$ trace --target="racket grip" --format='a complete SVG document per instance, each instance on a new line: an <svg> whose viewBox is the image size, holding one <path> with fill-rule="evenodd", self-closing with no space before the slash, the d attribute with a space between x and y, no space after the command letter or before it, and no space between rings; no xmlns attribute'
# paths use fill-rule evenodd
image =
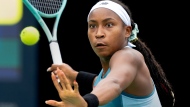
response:
<svg viewBox="0 0 190 107"><path fill-rule="evenodd" d="M62 64L62 59L59 46L58 43L59 42L54 41L52 42L50 42L49 46L50 44L50 49L52 57L53 63L56 64Z"/></svg>

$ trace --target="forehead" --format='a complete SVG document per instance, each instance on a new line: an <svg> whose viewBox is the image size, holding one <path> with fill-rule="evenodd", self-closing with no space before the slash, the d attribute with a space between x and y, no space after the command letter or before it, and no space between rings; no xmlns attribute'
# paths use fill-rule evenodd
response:
<svg viewBox="0 0 190 107"><path fill-rule="evenodd" d="M113 11L109 9L101 7L100 8L94 9L89 15L89 20L103 19L108 18L114 19L120 21L121 21L120 17Z"/></svg>

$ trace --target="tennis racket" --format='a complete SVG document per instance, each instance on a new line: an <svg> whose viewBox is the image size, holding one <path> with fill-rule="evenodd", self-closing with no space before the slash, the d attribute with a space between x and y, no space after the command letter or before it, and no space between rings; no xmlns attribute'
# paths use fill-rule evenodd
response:
<svg viewBox="0 0 190 107"><path fill-rule="evenodd" d="M22 0L25 5L31 12L35 17L44 31L46 35L49 42L50 49L52 58L54 64L62 64L62 59L60 51L59 46L57 39L57 31L60 18L63 11L66 5L67 0ZM43 19L42 17L47 18L55 18L55 20L52 33L50 31L47 25ZM57 76L58 82L60 82L60 81Z"/></svg>
<svg viewBox="0 0 190 107"><path fill-rule="evenodd" d="M57 31L60 18L63 11L66 5L67 0L22 0L25 5L31 12L35 17L44 31L48 39L51 53L52 59L54 64L60 64L62 63L62 59L60 51L59 46L57 39ZM55 18L55 20L52 33L50 31L47 25L43 19L42 17L47 18Z"/></svg>

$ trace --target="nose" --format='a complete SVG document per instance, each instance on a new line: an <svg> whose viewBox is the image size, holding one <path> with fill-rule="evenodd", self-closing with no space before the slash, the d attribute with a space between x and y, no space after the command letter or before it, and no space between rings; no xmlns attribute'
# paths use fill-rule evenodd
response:
<svg viewBox="0 0 190 107"><path fill-rule="evenodd" d="M99 38L104 38L105 36L105 35L102 28L100 27L97 29L96 36L94 37Z"/></svg>

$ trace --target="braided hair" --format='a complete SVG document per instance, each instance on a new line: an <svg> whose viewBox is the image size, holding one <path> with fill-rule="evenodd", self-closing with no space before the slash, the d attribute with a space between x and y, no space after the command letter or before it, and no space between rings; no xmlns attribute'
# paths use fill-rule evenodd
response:
<svg viewBox="0 0 190 107"><path fill-rule="evenodd" d="M148 67L152 78L155 84L158 94L159 97L162 105L162 107L174 107L175 99L174 92L172 87L170 83L166 77L165 73L163 69L159 63L156 60L150 49L147 46L140 38L138 38L131 41L130 42L137 46L133 48L135 49L142 53L145 59L145 62ZM110 0L117 3L121 5L126 11L131 19L131 25L133 29L135 26L135 24L132 18L132 15L130 10L128 6L121 1L117 0ZM103 0L99 0L101 1Z"/></svg>

